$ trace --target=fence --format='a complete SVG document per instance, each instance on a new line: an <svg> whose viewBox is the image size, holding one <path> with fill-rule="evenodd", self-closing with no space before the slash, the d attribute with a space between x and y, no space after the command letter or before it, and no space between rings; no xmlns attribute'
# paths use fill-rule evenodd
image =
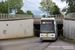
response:
<svg viewBox="0 0 75 50"><path fill-rule="evenodd" d="M44 16L42 15L30 15L18 14L13 14L15 15L11 14L8 16L8 14L0 14L0 20L4 20L13 19L19 19L32 18L42 18ZM50 15L49 17L62 18L63 18L63 15ZM47 17L47 16L46 15L46 17Z"/></svg>
<svg viewBox="0 0 75 50"><path fill-rule="evenodd" d="M8 18L8 14L0 14L0 20L4 20L13 19L21 19L28 18L32 18L32 15L26 15L16 14L12 15L14 14L10 14Z"/></svg>
<svg viewBox="0 0 75 50"><path fill-rule="evenodd" d="M64 18L64 16L62 15L50 15L47 17L51 17L60 18ZM32 17L37 18L42 18L44 16L42 15L35 15ZM46 15L45 15L46 17L48 16Z"/></svg>
<svg viewBox="0 0 75 50"><path fill-rule="evenodd" d="M75 11L74 13L70 13L64 16L64 18L69 19L75 19Z"/></svg>

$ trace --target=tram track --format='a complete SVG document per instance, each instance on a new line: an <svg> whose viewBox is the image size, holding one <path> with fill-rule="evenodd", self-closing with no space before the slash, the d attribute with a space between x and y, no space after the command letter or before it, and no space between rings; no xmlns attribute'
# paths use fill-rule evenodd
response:
<svg viewBox="0 0 75 50"><path fill-rule="evenodd" d="M41 43L30 48L29 50L31 50L36 47L37 47L43 43L42 41Z"/></svg>
<svg viewBox="0 0 75 50"><path fill-rule="evenodd" d="M42 49L43 50L45 50L51 43L51 42L47 45L45 45L47 46Z"/></svg>
<svg viewBox="0 0 75 50"><path fill-rule="evenodd" d="M43 44L45 43L43 42L41 42L41 43L30 48L29 50L34 50L32 49L36 48L42 45ZM46 46L43 47L45 48L41 48L41 50L45 50L51 43L50 41ZM38 49L39 49L40 48L38 48Z"/></svg>

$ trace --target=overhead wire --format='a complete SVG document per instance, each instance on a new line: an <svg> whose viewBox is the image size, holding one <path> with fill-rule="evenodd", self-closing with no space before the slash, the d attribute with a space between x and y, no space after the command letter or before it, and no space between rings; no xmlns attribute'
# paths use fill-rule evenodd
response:
<svg viewBox="0 0 75 50"><path fill-rule="evenodd" d="M39 6L34 4L26 0L25 1L27 2L34 5L34 6L39 7L41 6Z"/></svg>

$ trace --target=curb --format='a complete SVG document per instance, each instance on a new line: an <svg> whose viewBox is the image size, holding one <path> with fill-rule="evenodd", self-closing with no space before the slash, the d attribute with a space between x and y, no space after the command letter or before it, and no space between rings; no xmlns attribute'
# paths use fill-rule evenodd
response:
<svg viewBox="0 0 75 50"><path fill-rule="evenodd" d="M65 39L63 36L59 37L61 41L62 40L66 42L75 43L75 42L70 41L66 40Z"/></svg>

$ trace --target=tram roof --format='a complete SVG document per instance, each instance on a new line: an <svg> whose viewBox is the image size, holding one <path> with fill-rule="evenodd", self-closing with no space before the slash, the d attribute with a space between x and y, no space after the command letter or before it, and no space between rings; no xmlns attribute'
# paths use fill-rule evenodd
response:
<svg viewBox="0 0 75 50"><path fill-rule="evenodd" d="M55 20L55 18L41 18L41 20Z"/></svg>

